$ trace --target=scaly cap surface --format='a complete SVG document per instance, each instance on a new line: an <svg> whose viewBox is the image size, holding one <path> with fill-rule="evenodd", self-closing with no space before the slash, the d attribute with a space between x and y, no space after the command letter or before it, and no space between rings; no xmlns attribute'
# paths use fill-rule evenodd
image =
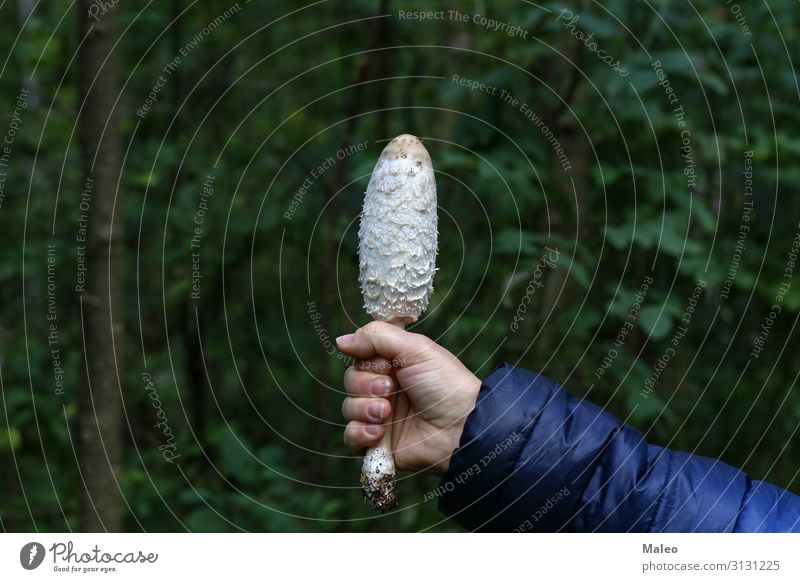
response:
<svg viewBox="0 0 800 582"><path fill-rule="evenodd" d="M376 320L389 321L398 319L414 323L426 309L432 292L437 250L437 203L435 178L429 154L418 138L407 133L393 139L382 152L373 170L365 196L359 234L360 283L366 311Z"/></svg>

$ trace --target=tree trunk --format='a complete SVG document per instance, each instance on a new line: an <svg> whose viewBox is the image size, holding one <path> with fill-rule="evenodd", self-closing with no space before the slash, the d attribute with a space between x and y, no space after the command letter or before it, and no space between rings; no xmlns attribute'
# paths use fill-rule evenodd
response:
<svg viewBox="0 0 800 582"><path fill-rule="evenodd" d="M27 101L29 110L38 109L41 102L41 91L39 79L34 70L26 70L23 71L22 79L23 87L27 89L29 93ZM30 18L37 4L36 0L18 0L18 20L21 27Z"/></svg>
<svg viewBox="0 0 800 582"><path fill-rule="evenodd" d="M87 367L87 381L81 393L78 417L78 456L84 487L81 495L79 525L81 532L119 531L121 527L121 492L118 482L121 448L121 372L116 359L122 357L123 308L122 301L122 200L117 188L120 172L118 112L113 108L118 90L115 58L111 51L116 38L114 7L108 2L101 9L91 0L78 0L79 41L87 36L78 53L79 115L78 125L80 151L85 192L90 192L86 249L87 274L85 292L80 296Z"/></svg>
<svg viewBox="0 0 800 582"><path fill-rule="evenodd" d="M202 354L202 331L196 320L195 308L202 314L204 310L199 301L186 300L183 306L183 326L181 332L186 353L185 367L187 386L190 396L190 405L193 435L197 442L203 447L207 446L206 435L206 420L208 416L206 412L206 372L203 365ZM201 315L199 325L203 326Z"/></svg>

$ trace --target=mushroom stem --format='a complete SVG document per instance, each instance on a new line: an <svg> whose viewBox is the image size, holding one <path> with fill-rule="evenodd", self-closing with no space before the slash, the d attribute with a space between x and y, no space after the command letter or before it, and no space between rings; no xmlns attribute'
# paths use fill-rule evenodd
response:
<svg viewBox="0 0 800 582"><path fill-rule="evenodd" d="M362 498L373 508L382 512L386 512L398 506L395 494L396 486L396 470L391 446L392 440L392 418L385 424L385 433L378 445L367 450L363 463L361 476ZM405 328L406 321L401 318L389 322L401 329ZM394 394L389 398L393 408Z"/></svg>

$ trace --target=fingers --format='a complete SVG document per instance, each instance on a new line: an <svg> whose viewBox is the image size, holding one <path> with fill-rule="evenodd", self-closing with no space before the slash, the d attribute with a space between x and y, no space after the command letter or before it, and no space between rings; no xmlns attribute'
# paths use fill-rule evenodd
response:
<svg viewBox="0 0 800 582"><path fill-rule="evenodd" d="M381 423L388 419L391 415L391 406L388 400L381 398L348 398L344 400L342 407L342 413L345 419L349 421L358 421L366 423Z"/></svg>
<svg viewBox="0 0 800 582"><path fill-rule="evenodd" d="M394 367L392 361L378 356L372 358L367 360L356 360L352 366L357 370L372 372L376 374L380 374L389 375Z"/></svg>
<svg viewBox="0 0 800 582"><path fill-rule="evenodd" d="M395 367L405 367L420 359L432 342L422 335L407 332L389 323L374 321L356 330L354 334L343 335L336 339L338 348L344 353L359 359L366 360L379 356L385 359L392 361Z"/></svg>
<svg viewBox="0 0 800 582"><path fill-rule="evenodd" d="M378 444L383 436L385 431L384 426L377 424L370 424L358 421L350 421L346 427L344 433L344 441L347 446L356 451L360 451L366 448L372 447Z"/></svg>
<svg viewBox="0 0 800 582"><path fill-rule="evenodd" d="M393 381L391 377L386 375L370 372L360 371L352 367L346 370L344 379L345 389L348 394L352 396L367 397L386 397L391 393L393 386Z"/></svg>
<svg viewBox="0 0 800 582"><path fill-rule="evenodd" d="M387 397L393 389L393 381L390 376L356 368L377 369L386 369L387 374L391 367L381 367L379 360L376 367L374 362L356 362L355 367L348 368L345 373L345 389L349 396L344 401L342 407L342 415L349 422L344 432L344 441L351 448L358 451L378 444L385 433L384 422L391 418L391 405Z"/></svg>
<svg viewBox="0 0 800 582"><path fill-rule="evenodd" d="M354 333L337 338L337 345L342 352L359 360L345 374L345 388L349 396L343 403L342 412L348 423L344 432L344 441L351 448L358 451L377 445L386 432L383 423L391 419L391 404L387 398L396 387L394 378L389 375L394 369L410 366L430 354L433 343L424 336L407 332L391 324L383 322L371 322Z"/></svg>

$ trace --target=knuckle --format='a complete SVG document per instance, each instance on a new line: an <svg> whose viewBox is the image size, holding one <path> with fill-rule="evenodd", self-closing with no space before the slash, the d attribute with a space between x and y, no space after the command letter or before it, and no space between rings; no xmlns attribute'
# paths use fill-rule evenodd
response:
<svg viewBox="0 0 800 582"><path fill-rule="evenodd" d="M438 348L438 344L426 335L420 334L414 334L418 348L426 350L430 350Z"/></svg>
<svg viewBox="0 0 800 582"><path fill-rule="evenodd" d="M383 322L377 320L373 320L365 325L362 329L366 332L373 332L380 329L383 324Z"/></svg>
<svg viewBox="0 0 800 582"><path fill-rule="evenodd" d="M357 421L349 421L345 431L348 437L349 441L352 445L359 445L360 435L361 434L360 427L361 423Z"/></svg>
<svg viewBox="0 0 800 582"><path fill-rule="evenodd" d="M363 386L366 384L363 372L354 372L351 376L348 383L346 385L346 389L347 393L355 396L363 394Z"/></svg>
<svg viewBox="0 0 800 582"><path fill-rule="evenodd" d="M418 358L426 354L428 354L436 350L439 346L431 339L423 334L411 333L410 341L406 344L407 352L411 358Z"/></svg>
<svg viewBox="0 0 800 582"><path fill-rule="evenodd" d="M345 428L342 433L342 439L345 444L349 446L349 426L350 428L349 422L348 424Z"/></svg>
<svg viewBox="0 0 800 582"><path fill-rule="evenodd" d="M395 326L385 321L374 320L363 327L369 335L384 335L392 332L396 330Z"/></svg>
<svg viewBox="0 0 800 582"><path fill-rule="evenodd" d="M354 394L358 392L358 388L360 384L362 374L354 369L348 376L345 381L345 387L346 391L350 394Z"/></svg>
<svg viewBox="0 0 800 582"><path fill-rule="evenodd" d="M347 421L359 420L361 415L360 413L361 407L358 399L352 398L347 398L343 404L343 415Z"/></svg>
<svg viewBox="0 0 800 582"><path fill-rule="evenodd" d="M377 374L385 373L388 368L388 361L384 358L380 356L378 356L365 360L359 360L357 367L357 371L370 372Z"/></svg>
<svg viewBox="0 0 800 582"><path fill-rule="evenodd" d="M355 448L356 446L353 440L354 429L352 423L348 423L348 424L343 432L343 441L345 445L351 448Z"/></svg>

